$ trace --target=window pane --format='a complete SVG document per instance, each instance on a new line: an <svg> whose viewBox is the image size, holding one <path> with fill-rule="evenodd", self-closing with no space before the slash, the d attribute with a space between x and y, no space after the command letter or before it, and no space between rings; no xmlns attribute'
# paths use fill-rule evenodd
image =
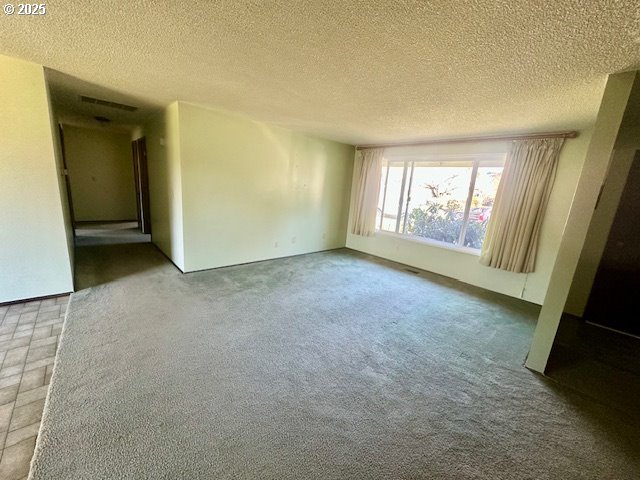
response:
<svg viewBox="0 0 640 480"><path fill-rule="evenodd" d="M381 194L381 199L378 210L378 225L380 225L380 215L382 215L382 225L381 229L384 230L395 232L398 213L398 208L402 186L402 182L404 167L404 162L390 162L386 190L386 195L384 191L384 184L382 185ZM384 177L386 173L384 169L382 182L385 181ZM384 204L384 212L383 209L383 202Z"/></svg>
<svg viewBox="0 0 640 480"><path fill-rule="evenodd" d="M469 221L466 232L464 242L464 246L477 249L481 248L486 231L488 220L491 215L496 193L503 169L503 163L487 162L481 162L478 169L469 217Z"/></svg>
<svg viewBox="0 0 640 480"><path fill-rule="evenodd" d="M407 234L413 235L453 244L457 244L464 221L464 212L470 185L472 169L472 162L416 162L411 185L410 200L408 208Z"/></svg>

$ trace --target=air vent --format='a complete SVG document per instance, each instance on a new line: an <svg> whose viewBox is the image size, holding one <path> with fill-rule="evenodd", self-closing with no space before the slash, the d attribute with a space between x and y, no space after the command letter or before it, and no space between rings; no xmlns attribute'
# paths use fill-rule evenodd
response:
<svg viewBox="0 0 640 480"><path fill-rule="evenodd" d="M86 96L80 96L81 102L99 105L104 106L109 108L113 108L130 112L137 111L138 107L122 104L105 100L95 98Z"/></svg>

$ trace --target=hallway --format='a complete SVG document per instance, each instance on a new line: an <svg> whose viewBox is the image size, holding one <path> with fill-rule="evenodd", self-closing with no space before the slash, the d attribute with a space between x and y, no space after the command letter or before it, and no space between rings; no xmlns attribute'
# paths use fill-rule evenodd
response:
<svg viewBox="0 0 640 480"><path fill-rule="evenodd" d="M165 258L155 246L150 243L150 235L141 233L136 222L121 222L117 223L81 223L76 228L75 267L75 286L77 291L107 283L147 269L154 263L153 259L159 264L166 262Z"/></svg>
<svg viewBox="0 0 640 480"><path fill-rule="evenodd" d="M75 228L76 237L75 242L76 248L86 246L116 244L145 243L151 242L151 234L143 234L135 221L129 222L77 222Z"/></svg>

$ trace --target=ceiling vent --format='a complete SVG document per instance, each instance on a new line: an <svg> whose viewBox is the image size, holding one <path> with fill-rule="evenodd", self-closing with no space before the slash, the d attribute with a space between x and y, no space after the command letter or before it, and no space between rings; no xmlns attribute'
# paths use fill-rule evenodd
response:
<svg viewBox="0 0 640 480"><path fill-rule="evenodd" d="M137 111L138 107L127 105L109 101L86 96L80 96L81 102L99 105L106 107L111 108L132 112Z"/></svg>

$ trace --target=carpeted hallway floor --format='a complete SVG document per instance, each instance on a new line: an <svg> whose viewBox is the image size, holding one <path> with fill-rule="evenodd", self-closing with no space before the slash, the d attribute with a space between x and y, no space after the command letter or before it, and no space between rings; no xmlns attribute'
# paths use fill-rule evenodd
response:
<svg viewBox="0 0 640 480"><path fill-rule="evenodd" d="M603 479L640 478L640 434L638 418L574 392L523 368L538 310L534 306L423 272L416 275L397 265L346 250L319 253L185 275L180 274L151 244L90 246L77 250L77 281L84 289L72 295L30 475L30 479L345 479Z"/></svg>
<svg viewBox="0 0 640 480"><path fill-rule="evenodd" d="M136 243L147 243L151 241L151 236L148 234L142 234L136 221L130 221L128 222L77 222L75 225L75 240L76 248L81 248L87 246L106 245Z"/></svg>

